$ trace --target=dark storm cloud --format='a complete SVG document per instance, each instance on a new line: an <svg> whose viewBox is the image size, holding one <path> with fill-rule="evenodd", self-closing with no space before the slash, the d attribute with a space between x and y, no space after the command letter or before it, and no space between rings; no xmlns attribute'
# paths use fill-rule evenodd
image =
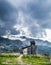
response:
<svg viewBox="0 0 51 65"><path fill-rule="evenodd" d="M26 14L26 16L28 16L28 18L26 18L26 22L25 23L27 23L27 26L33 35L35 35L35 36L39 34L39 35L44 36L42 35L43 32L45 34L45 29L51 29L51 0L36 0L36 3L35 0L32 0L32 2L29 2L28 4L26 4L26 7L23 6L22 9L24 13L24 16ZM38 26L37 26L38 23ZM31 20L31 19L33 19ZM32 20L34 20L32 21ZM35 23L36 22L36 23ZM33 29L33 30L32 29Z"/></svg>
<svg viewBox="0 0 51 65"><path fill-rule="evenodd" d="M19 34L20 32L19 33L20 29L22 31L23 29L24 33L26 33L25 30L26 29L27 29L26 32L28 30L30 33L36 37L36 36L41 35L42 37L42 33L45 34L45 29L48 29L46 28L51 29L51 0L18 0L20 1L16 0L0 0L0 32L1 30L0 35L6 34L5 33L7 30L12 32L10 33L13 34ZM13 27L16 25L20 26L19 27L15 27L19 30L18 31Z"/></svg>
<svg viewBox="0 0 51 65"><path fill-rule="evenodd" d="M46 29L51 29L51 0L38 0L34 1L36 0L31 0L31 2L25 3L27 4L23 6L23 5L22 3L21 9L23 13L24 17L25 15L24 19L25 17L24 22L23 24L22 22L23 26L25 26L29 29L32 34L32 35L36 36L41 35L39 36L43 36L43 34L46 35L45 30ZM33 30L32 31L32 29L33 29Z"/></svg>
<svg viewBox="0 0 51 65"><path fill-rule="evenodd" d="M15 7L5 0L0 0L0 35L6 34L4 33L8 30L11 31L12 34L17 34L17 31L13 29L13 26L16 22L17 14L17 9ZM13 33L13 31L14 31L14 32Z"/></svg>
<svg viewBox="0 0 51 65"><path fill-rule="evenodd" d="M27 7L27 11L25 12L28 12L28 15L29 13L32 18L37 20L37 23L41 26L39 27L46 28L51 28L51 1L49 0L50 1L46 0L37 0L39 1L35 3L33 2L28 4ZM34 23L34 22L33 21L33 23Z"/></svg>
<svg viewBox="0 0 51 65"><path fill-rule="evenodd" d="M6 1L5 0L1 0L0 3L0 18L5 21L11 20L12 16L11 18L9 17L11 13L12 14L13 14L15 10L15 8L10 4Z"/></svg>

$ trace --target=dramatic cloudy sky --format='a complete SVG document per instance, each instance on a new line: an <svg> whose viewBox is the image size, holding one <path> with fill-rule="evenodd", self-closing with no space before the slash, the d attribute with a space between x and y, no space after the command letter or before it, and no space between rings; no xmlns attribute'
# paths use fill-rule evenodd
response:
<svg viewBox="0 0 51 65"><path fill-rule="evenodd" d="M10 34L16 35L20 35L18 34L22 35L31 36L31 37L40 38L47 39L45 40L51 41L51 0L0 0L0 36L6 35L9 31Z"/></svg>

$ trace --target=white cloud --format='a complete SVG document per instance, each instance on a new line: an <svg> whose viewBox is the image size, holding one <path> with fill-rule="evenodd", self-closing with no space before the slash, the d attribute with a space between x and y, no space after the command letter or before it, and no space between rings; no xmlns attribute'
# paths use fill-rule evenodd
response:
<svg viewBox="0 0 51 65"><path fill-rule="evenodd" d="M46 39L50 41L51 41L51 29L46 29Z"/></svg>
<svg viewBox="0 0 51 65"><path fill-rule="evenodd" d="M27 27L22 26L18 25L16 25L13 27L17 30L19 30L21 35L23 35L30 36L31 34Z"/></svg>
<svg viewBox="0 0 51 65"><path fill-rule="evenodd" d="M49 40L47 41L51 42L51 29L45 29L46 36L44 33L42 38L41 36L39 39L45 40Z"/></svg>

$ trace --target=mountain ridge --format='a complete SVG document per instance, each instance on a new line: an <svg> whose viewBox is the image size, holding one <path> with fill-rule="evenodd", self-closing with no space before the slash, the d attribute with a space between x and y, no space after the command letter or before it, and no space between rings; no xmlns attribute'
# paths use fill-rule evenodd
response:
<svg viewBox="0 0 51 65"><path fill-rule="evenodd" d="M29 38L24 36L20 36L21 39L24 39L26 40L22 41L20 39L14 40L13 40L6 38L0 37L0 52L19 52L19 50L20 48L25 46L30 45L30 41L35 40L35 41L37 48L37 53L44 53L42 54L47 53L51 53L51 46L50 48L51 43L47 41L45 41L38 39Z"/></svg>

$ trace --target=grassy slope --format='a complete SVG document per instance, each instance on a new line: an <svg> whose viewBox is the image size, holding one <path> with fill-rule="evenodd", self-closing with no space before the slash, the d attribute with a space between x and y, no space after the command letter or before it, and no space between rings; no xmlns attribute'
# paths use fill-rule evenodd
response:
<svg viewBox="0 0 51 65"><path fill-rule="evenodd" d="M49 63L49 58L42 57L32 56L23 56L22 59L23 61L29 64L34 65L51 65L50 61Z"/></svg>
<svg viewBox="0 0 51 65"><path fill-rule="evenodd" d="M18 53L2 53L4 54L0 54L0 65L21 65L20 63L18 64L18 60L17 59L19 55ZM30 65L31 62L31 65L51 65L49 61L49 58L40 57L34 56L23 56L22 59L25 64L26 62L26 65L29 64ZM46 63L44 63L45 61ZM49 63L47 63L47 62L48 62ZM24 64L23 63L23 65L24 65Z"/></svg>
<svg viewBox="0 0 51 65"><path fill-rule="evenodd" d="M2 53L4 54L0 54L0 65L19 65L17 61L18 54L16 53Z"/></svg>

